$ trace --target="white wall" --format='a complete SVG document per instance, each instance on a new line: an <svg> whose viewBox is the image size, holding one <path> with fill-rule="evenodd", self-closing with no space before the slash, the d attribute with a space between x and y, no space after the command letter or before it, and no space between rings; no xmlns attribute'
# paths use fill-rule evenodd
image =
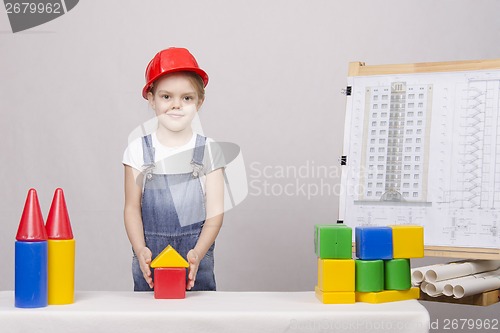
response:
<svg viewBox="0 0 500 333"><path fill-rule="evenodd" d="M131 290L130 251L122 221L123 187L121 158L130 131L153 115L140 95L146 63L157 51L168 46L188 47L211 77L201 117L205 133L218 140L234 142L242 147L251 186L249 197L239 206L226 214L224 227L217 241L216 270L219 290L312 290L316 279L315 256L313 250L313 224L334 222L338 214L338 197L327 193L327 187L335 189L341 179L336 173L343 140L345 97L339 93L345 87L348 62L353 61L381 64L500 58L500 2L492 0L431 1L349 1L315 0L245 1L83 0L69 13L51 22L24 32L12 34L4 11L0 15L0 65L1 159L0 216L3 228L0 234L0 290L13 290L13 242L27 191L31 187L37 188L43 210L46 215L55 187L64 188L77 244L77 289L82 290ZM294 179L290 173L277 174L281 169L311 171L326 166L331 172L320 177L310 174ZM452 318L468 307L426 305L442 317ZM262 193L265 180L277 190L289 184L289 196L267 196ZM300 186L316 185L326 183L322 195L309 192L312 197L308 199ZM489 316L496 306L478 310L473 316ZM274 174L261 175L265 170Z"/></svg>

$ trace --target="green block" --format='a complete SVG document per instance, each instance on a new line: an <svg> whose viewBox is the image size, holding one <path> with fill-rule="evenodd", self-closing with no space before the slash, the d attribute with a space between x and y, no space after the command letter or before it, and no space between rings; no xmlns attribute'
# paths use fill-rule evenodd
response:
<svg viewBox="0 0 500 333"><path fill-rule="evenodd" d="M317 256L322 259L352 259L352 229L346 225L340 224L332 224L330 225L315 225L315 252Z"/></svg>
<svg viewBox="0 0 500 333"><path fill-rule="evenodd" d="M364 260L356 259L355 262L355 290L359 292L376 292L384 290L384 260Z"/></svg>
<svg viewBox="0 0 500 333"><path fill-rule="evenodd" d="M387 260L384 262L385 270L385 290L407 290L411 288L411 282L410 259L394 259L392 260Z"/></svg>

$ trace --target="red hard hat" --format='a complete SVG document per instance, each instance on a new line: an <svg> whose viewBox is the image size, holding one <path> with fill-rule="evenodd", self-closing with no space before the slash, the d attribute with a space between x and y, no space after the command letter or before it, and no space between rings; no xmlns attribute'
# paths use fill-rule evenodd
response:
<svg viewBox="0 0 500 333"><path fill-rule="evenodd" d="M142 94L145 99L147 99L147 95L151 87L152 83L160 77L169 73L184 71L189 71L198 74L202 79L205 87L208 83L208 76L205 71L199 68L197 61L191 53L185 48L170 47L157 53L147 66L145 74L146 84L142 90Z"/></svg>

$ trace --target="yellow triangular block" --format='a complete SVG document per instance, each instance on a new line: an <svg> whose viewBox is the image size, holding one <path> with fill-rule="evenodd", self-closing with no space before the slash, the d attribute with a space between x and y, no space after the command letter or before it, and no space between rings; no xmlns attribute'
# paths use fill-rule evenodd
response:
<svg viewBox="0 0 500 333"><path fill-rule="evenodd" d="M177 267L182 267L186 268L190 266L188 263L172 246L168 245L151 263L150 266L153 268Z"/></svg>

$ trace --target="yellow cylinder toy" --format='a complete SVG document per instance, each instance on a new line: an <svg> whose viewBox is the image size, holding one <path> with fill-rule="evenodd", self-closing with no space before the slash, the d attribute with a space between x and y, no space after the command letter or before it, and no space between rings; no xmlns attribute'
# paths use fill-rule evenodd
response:
<svg viewBox="0 0 500 333"><path fill-rule="evenodd" d="M73 235L65 201L62 189L58 188L55 193L47 220L46 226L48 237L48 305L57 305L70 304L74 303L74 287L75 265L75 242Z"/></svg>
<svg viewBox="0 0 500 333"><path fill-rule="evenodd" d="M75 240L49 240L48 241L48 304L53 305L70 304L74 302L74 282L75 260Z"/></svg>

